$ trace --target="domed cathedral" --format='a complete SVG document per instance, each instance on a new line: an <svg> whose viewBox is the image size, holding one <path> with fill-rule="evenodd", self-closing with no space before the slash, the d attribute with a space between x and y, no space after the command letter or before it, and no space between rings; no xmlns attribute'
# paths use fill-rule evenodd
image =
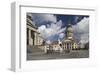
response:
<svg viewBox="0 0 100 74"><path fill-rule="evenodd" d="M71 24L68 24L67 29L67 39L72 40L73 40L73 29Z"/></svg>
<svg viewBox="0 0 100 74"><path fill-rule="evenodd" d="M78 42L77 44L74 38L73 29L71 24L67 24L69 25L66 27L66 36L64 40L62 42L62 47L64 51L69 52L72 50L79 48L78 47Z"/></svg>

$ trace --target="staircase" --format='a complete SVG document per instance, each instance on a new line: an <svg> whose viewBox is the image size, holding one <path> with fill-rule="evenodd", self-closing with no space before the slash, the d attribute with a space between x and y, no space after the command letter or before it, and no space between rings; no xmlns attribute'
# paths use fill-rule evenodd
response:
<svg viewBox="0 0 100 74"><path fill-rule="evenodd" d="M39 46L27 46L27 53L28 53L32 54L30 53L35 54L44 54L45 52L41 49L37 47Z"/></svg>

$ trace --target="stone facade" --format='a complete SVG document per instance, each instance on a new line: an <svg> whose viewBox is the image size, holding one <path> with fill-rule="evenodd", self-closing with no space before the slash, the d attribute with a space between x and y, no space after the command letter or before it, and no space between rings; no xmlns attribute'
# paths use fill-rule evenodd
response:
<svg viewBox="0 0 100 74"><path fill-rule="evenodd" d="M69 52L73 50L75 50L79 48L79 47L78 43L74 40L73 35L73 30L71 25L68 25L66 35L67 35L66 38L61 41L60 40L56 41L51 44L44 44L43 46L39 46L44 50L45 50L46 53L48 50L52 51L50 50L54 51L67 52L65 51Z"/></svg>
<svg viewBox="0 0 100 74"><path fill-rule="evenodd" d="M66 37L62 42L62 46L63 50L67 50L72 51L70 50L78 49L78 43L74 40L73 35L73 29L71 24L69 24L67 28L67 33L66 31L67 35L66 33L67 36Z"/></svg>
<svg viewBox="0 0 100 74"><path fill-rule="evenodd" d="M40 33L36 30L39 28L36 27L34 22L31 21L33 21L32 18L32 14L27 14L27 45L33 46L36 45L42 45L43 40L40 35Z"/></svg>
<svg viewBox="0 0 100 74"><path fill-rule="evenodd" d="M32 14L27 14L27 45L30 46L36 46L42 50L44 50L45 54L48 50L58 51L62 52L65 51L69 51L69 52L75 49L78 49L79 46L77 42L74 40L73 35L73 30L72 25L69 24L67 27L66 31L66 35L65 39L64 39L61 41L59 40L49 45L50 44L47 44L43 43L43 41L42 37L41 37L39 32L37 31L38 27L35 26L35 24L32 19Z"/></svg>

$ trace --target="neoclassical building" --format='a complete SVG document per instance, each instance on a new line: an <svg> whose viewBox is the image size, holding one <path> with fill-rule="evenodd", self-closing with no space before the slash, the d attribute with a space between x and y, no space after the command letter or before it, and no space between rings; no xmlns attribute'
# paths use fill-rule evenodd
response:
<svg viewBox="0 0 100 74"><path fill-rule="evenodd" d="M40 33L37 31L38 27L36 27L34 21L33 23L32 14L27 14L27 45L31 46L38 45L42 45L43 40L40 36Z"/></svg>
<svg viewBox="0 0 100 74"><path fill-rule="evenodd" d="M48 50L52 50L52 52L55 51L60 51L62 53L63 52L67 52L65 51L69 52L73 50L75 50L79 48L79 46L77 42L75 40L73 36L75 36L73 34L73 30L72 25L69 24L66 29L66 36L61 42L60 40L56 41L49 45L50 44L45 44L42 46L40 47L46 52L48 52Z"/></svg>
<svg viewBox="0 0 100 74"><path fill-rule="evenodd" d="M48 44L43 43L43 41L42 37L41 37L39 32L37 31L38 27L36 26L34 25L37 25L33 22L32 15L33 14L27 14L27 45L30 46L38 46L38 48L39 48L45 52L49 51L47 50L52 50L56 51L60 50L60 52L65 51L69 51L73 50L78 49L79 45L78 44L75 40L73 36L74 36L73 33L73 29L71 24L68 25L66 29L66 36L62 41L58 40L59 41L54 42L51 44L50 45Z"/></svg>
<svg viewBox="0 0 100 74"><path fill-rule="evenodd" d="M62 41L62 46L63 50L67 50L70 51L76 49L78 49L79 45L78 44L75 40L73 36L74 36L73 33L73 29L71 24L70 23L67 27L67 29L66 34L67 32L66 36L67 34L66 38Z"/></svg>

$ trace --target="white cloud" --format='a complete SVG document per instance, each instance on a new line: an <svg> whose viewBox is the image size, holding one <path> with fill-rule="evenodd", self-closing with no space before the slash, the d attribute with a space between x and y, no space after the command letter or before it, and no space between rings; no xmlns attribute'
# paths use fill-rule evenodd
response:
<svg viewBox="0 0 100 74"><path fill-rule="evenodd" d="M89 18L84 17L79 23L76 23L78 24L73 26L74 34L76 35L74 35L76 39L79 39L79 42L84 43L88 42L89 40Z"/></svg>
<svg viewBox="0 0 100 74"><path fill-rule="evenodd" d="M33 16L33 21L35 21L35 23L40 24L44 22L48 22L55 23L57 22L57 19L55 15L51 14L45 14L41 13L43 14L39 13L38 14L36 13L32 14Z"/></svg>
<svg viewBox="0 0 100 74"><path fill-rule="evenodd" d="M61 20L59 21L58 22L54 24L55 23L51 23L48 28L44 25L40 25L42 26L38 27L38 30L43 38L46 39L48 39L50 37L58 34L58 35L63 32L64 32L66 28L61 28L62 24L62 21Z"/></svg>
<svg viewBox="0 0 100 74"><path fill-rule="evenodd" d="M51 44L51 41L49 40L46 41L47 44Z"/></svg>
<svg viewBox="0 0 100 74"><path fill-rule="evenodd" d="M80 17L76 16L74 21L77 22L79 18Z"/></svg>
<svg viewBox="0 0 100 74"><path fill-rule="evenodd" d="M62 38L60 39L64 38L65 34L64 33L60 33L59 36L59 38Z"/></svg>

